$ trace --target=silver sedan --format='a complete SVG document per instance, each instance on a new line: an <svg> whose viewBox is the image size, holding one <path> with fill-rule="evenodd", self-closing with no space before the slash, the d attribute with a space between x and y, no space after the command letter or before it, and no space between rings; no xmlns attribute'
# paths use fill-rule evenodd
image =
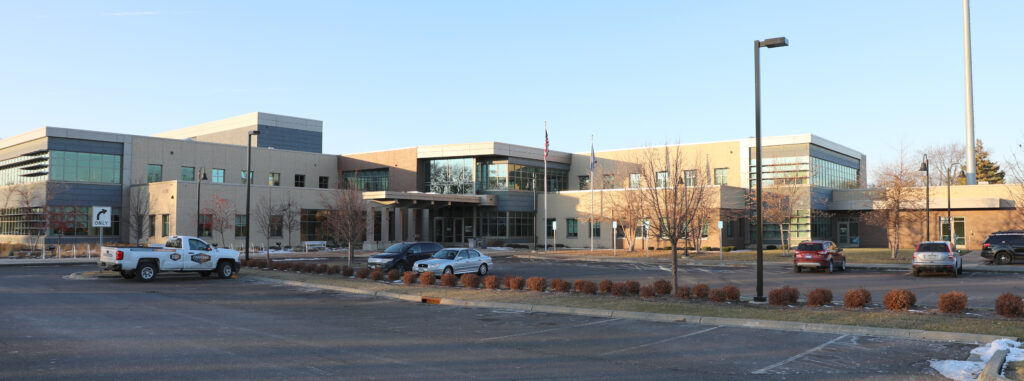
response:
<svg viewBox="0 0 1024 381"><path fill-rule="evenodd" d="M413 270L419 273L428 272L432 272L437 276L444 274L453 274L476 273L482 276L487 274L493 266L493 262L491 257L485 255L474 249L466 248L445 248L434 254L431 258L417 261L413 266Z"/></svg>

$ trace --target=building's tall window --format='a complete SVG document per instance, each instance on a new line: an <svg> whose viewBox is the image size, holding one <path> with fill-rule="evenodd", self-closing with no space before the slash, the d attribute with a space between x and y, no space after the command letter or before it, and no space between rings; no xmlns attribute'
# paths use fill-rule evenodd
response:
<svg viewBox="0 0 1024 381"><path fill-rule="evenodd" d="M600 238L601 236L601 226L600 222L592 222L591 225L592 225L591 232L592 236L596 238Z"/></svg>
<svg viewBox="0 0 1024 381"><path fill-rule="evenodd" d="M578 238L578 220L574 218L566 218L566 234L567 238Z"/></svg>
<svg viewBox="0 0 1024 381"><path fill-rule="evenodd" d="M181 166L181 172L180 181L195 181L195 168L190 166Z"/></svg>
<svg viewBox="0 0 1024 381"><path fill-rule="evenodd" d="M294 186L297 187L304 187L305 185L305 175L301 174L298 174L294 175Z"/></svg>
<svg viewBox="0 0 1024 381"><path fill-rule="evenodd" d="M170 221L169 223L170 218L168 214L165 214L161 215L161 237L165 237L169 235L169 227Z"/></svg>
<svg viewBox="0 0 1024 381"><path fill-rule="evenodd" d="M589 175L585 175L583 176L578 176L579 182L579 189L583 190L591 188L590 187L590 177Z"/></svg>
<svg viewBox="0 0 1024 381"><path fill-rule="evenodd" d="M353 171L345 171L341 174L344 187L351 187L360 191L385 191L389 189L389 168L383 168L377 169Z"/></svg>
<svg viewBox="0 0 1024 381"><path fill-rule="evenodd" d="M147 169L147 182L151 183L163 181L162 178L162 165L158 164L148 164Z"/></svg>
<svg viewBox="0 0 1024 381"><path fill-rule="evenodd" d="M115 184L121 182L121 155L115 155L60 151L49 151L49 179L59 181L110 183ZM34 155L29 155L7 160L0 161L0 178L0 182L15 184L30 181L46 174L46 153ZM16 174L22 181L9 181L9 174ZM22 166L26 164L34 164L27 166Z"/></svg>
<svg viewBox="0 0 1024 381"><path fill-rule="evenodd" d="M329 187L329 177L327 176L319 176L318 187L321 189L328 189Z"/></svg>
<svg viewBox="0 0 1024 381"><path fill-rule="evenodd" d="M697 178L697 174L696 170L684 170L684 184L687 186L696 186Z"/></svg>
<svg viewBox="0 0 1024 381"><path fill-rule="evenodd" d="M508 182L510 165L504 159L499 161L477 161L476 166L476 191L495 190L507 190L509 187ZM462 160L470 160L468 159L459 159Z"/></svg>
<svg viewBox="0 0 1024 381"><path fill-rule="evenodd" d="M249 184L253 184L253 180L252 177L253 171L250 171L247 177L246 171L242 170L240 173L241 183L245 184L248 179L249 183Z"/></svg>
<svg viewBox="0 0 1024 381"><path fill-rule="evenodd" d="M325 221L327 217L327 211L323 210L309 209L301 209L300 216L300 236L302 241L309 241L326 240L326 232Z"/></svg>
<svg viewBox="0 0 1024 381"><path fill-rule="evenodd" d="M149 237L153 237L155 236L156 226L156 216L154 215L149 215L148 218L148 229Z"/></svg>
<svg viewBox="0 0 1024 381"><path fill-rule="evenodd" d="M555 223L556 219L552 218L549 218L546 223L546 233L547 237L554 237L555 227Z"/></svg>
<svg viewBox="0 0 1024 381"><path fill-rule="evenodd" d="M615 176L612 174L606 174L602 176L604 180L603 185L603 189L613 189L615 186Z"/></svg>
<svg viewBox="0 0 1024 381"><path fill-rule="evenodd" d="M508 226L509 228L508 235L512 237L534 237L535 234L534 225L535 216L533 212L508 212Z"/></svg>
<svg viewBox="0 0 1024 381"><path fill-rule="evenodd" d="M715 168L714 171L714 177L715 175L714 184L717 185L728 185L728 168Z"/></svg>
<svg viewBox="0 0 1024 381"><path fill-rule="evenodd" d="M451 159L434 159L429 161L426 185L427 191L442 194L474 194L474 158L453 158Z"/></svg>
<svg viewBox="0 0 1024 381"><path fill-rule="evenodd" d="M272 172L270 172L268 178L268 185L273 186L280 186L280 173Z"/></svg>
<svg viewBox="0 0 1024 381"><path fill-rule="evenodd" d="M955 236L955 245L965 245L966 241L965 232L965 218L963 217L953 216L953 233ZM942 234L942 241L951 241L949 220L944 216L940 216L940 227Z"/></svg>
<svg viewBox="0 0 1024 381"><path fill-rule="evenodd" d="M199 236L203 237L207 237L212 236L212 222L213 218L211 214L200 214L198 219L199 227L198 232Z"/></svg>
<svg viewBox="0 0 1024 381"><path fill-rule="evenodd" d="M220 169L214 168L211 172L211 181L214 183L224 183L225 179L225 171L224 169Z"/></svg>
<svg viewBox="0 0 1024 381"><path fill-rule="evenodd" d="M272 215L269 220L270 224L270 237L281 237L283 232L283 216L279 215Z"/></svg>
<svg viewBox="0 0 1024 381"><path fill-rule="evenodd" d="M642 178L641 174L637 173L634 173L630 174L630 182L629 187L632 188L637 189L635 188L640 188L642 183Z"/></svg>
<svg viewBox="0 0 1024 381"><path fill-rule="evenodd" d="M656 173L656 187L667 187L668 183L668 172L666 171L660 171Z"/></svg>
<svg viewBox="0 0 1024 381"><path fill-rule="evenodd" d="M248 228L247 225L247 216L243 215L235 215L235 237L243 237L247 235Z"/></svg>
<svg viewBox="0 0 1024 381"><path fill-rule="evenodd" d="M104 236L120 235L120 208L114 207L111 211L111 227L104 228L94 228L89 225L91 208L87 206L51 206L46 209L45 221L43 221L44 214L36 214L30 210L25 213L17 214L20 209L24 212L24 208L13 208L0 211L0 226L14 221L31 222L26 226L49 226L50 234L64 236L98 236L101 229ZM23 225L21 232L9 226L0 227L0 234L25 234ZM8 218L15 217L15 219Z"/></svg>

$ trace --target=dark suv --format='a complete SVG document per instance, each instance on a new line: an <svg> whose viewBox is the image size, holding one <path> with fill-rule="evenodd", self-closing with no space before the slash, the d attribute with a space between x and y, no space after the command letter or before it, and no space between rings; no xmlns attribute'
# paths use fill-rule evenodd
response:
<svg viewBox="0 0 1024 381"><path fill-rule="evenodd" d="M984 242L982 246L981 256L992 261L994 264L1009 264L1016 260L1018 256L1024 258L1024 231L1016 230L1018 231L1005 231L992 233Z"/></svg>
<svg viewBox="0 0 1024 381"><path fill-rule="evenodd" d="M397 269L401 272L411 270L413 263L419 260L429 258L443 247L437 242L405 242L392 245L386 249L383 253L372 255L368 258L368 268L380 268L384 270Z"/></svg>

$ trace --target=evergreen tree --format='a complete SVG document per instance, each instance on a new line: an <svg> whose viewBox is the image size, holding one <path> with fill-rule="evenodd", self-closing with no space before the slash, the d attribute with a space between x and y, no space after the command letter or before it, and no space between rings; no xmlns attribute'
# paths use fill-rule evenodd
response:
<svg viewBox="0 0 1024 381"><path fill-rule="evenodd" d="M977 179L978 182L987 182L991 184L1001 184L1005 183L1005 172L1001 169L999 165L989 159L989 152L986 151L981 140L977 138L975 151ZM957 184L966 184L966 179L960 176L957 180ZM966 172L966 166L963 166L961 169Z"/></svg>

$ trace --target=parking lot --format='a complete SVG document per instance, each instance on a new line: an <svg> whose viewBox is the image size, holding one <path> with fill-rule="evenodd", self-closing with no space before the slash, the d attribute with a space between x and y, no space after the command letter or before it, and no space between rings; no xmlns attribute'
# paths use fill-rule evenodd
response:
<svg viewBox="0 0 1024 381"><path fill-rule="evenodd" d="M928 366L929 359L965 359L972 346L886 338L639 321L419 304L239 280L204 279L192 274L166 274L151 284L117 279L73 280L64 278L68 273L92 270L93 266L49 266L45 267L0 267L0 319L5 323L0 333L0 379L365 379L652 379L733 379L751 375L766 379L942 379Z"/></svg>

